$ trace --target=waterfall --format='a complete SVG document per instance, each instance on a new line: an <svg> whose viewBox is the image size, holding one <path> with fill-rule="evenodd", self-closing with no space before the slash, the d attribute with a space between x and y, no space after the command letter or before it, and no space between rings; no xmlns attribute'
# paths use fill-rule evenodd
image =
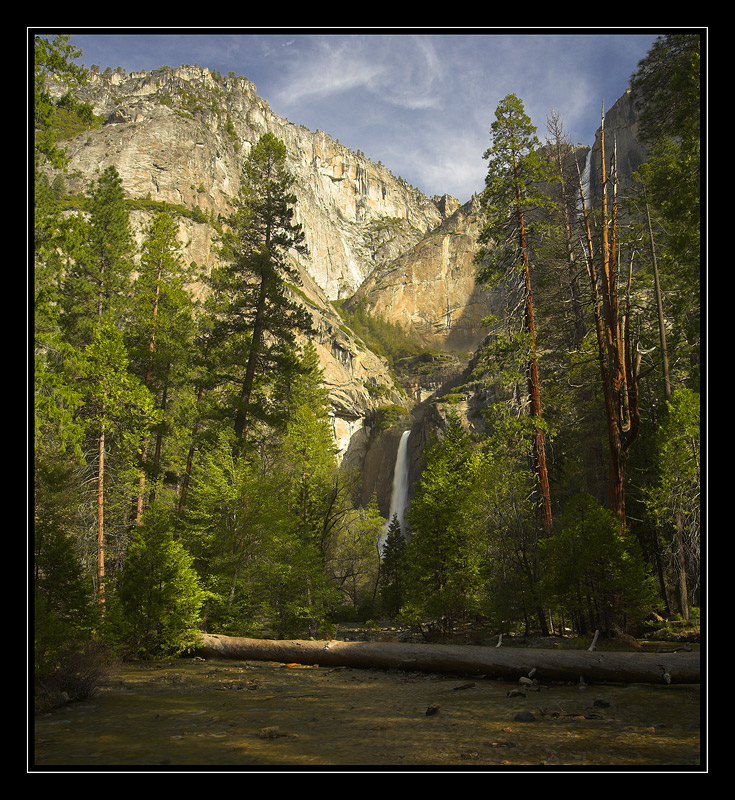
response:
<svg viewBox="0 0 735 800"><path fill-rule="evenodd" d="M590 188L591 184L590 181L592 157L592 149L591 146L586 156L584 169L580 177L581 188L585 198L588 209L590 208ZM581 214L582 208L581 197L577 202L577 208Z"/></svg>
<svg viewBox="0 0 735 800"><path fill-rule="evenodd" d="M408 486L408 442L411 431L406 429L402 435L398 447L394 469L390 508L389 515L379 545L380 552L382 553L389 526L395 514L405 537L404 516L407 504Z"/></svg>

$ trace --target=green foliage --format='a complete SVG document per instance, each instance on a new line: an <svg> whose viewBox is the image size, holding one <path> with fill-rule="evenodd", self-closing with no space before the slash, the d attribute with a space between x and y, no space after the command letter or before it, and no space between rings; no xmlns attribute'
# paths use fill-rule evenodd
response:
<svg viewBox="0 0 735 800"><path fill-rule="evenodd" d="M579 631L640 619L657 601L637 540L582 490L604 496L604 430L592 319L585 317L588 333L570 335L568 283L558 210L548 205L552 176L519 98L509 94L497 108L483 205L487 216L479 267L483 283L505 282L507 307L494 320L493 334L476 355L471 382L446 398L475 393L479 442L452 417L443 436L430 443L409 515L410 541L391 522L381 555L385 524L375 502L360 508L354 476L337 465L328 400L315 347L298 345L310 331L310 313L289 251L304 251L303 230L294 222L295 188L284 143L267 134L251 149L233 215L224 227L195 209L126 196L114 166L100 172L85 198L68 196L61 176L50 184L38 173L34 186L35 527L33 577L37 676L44 701L88 693L105 664L96 649L103 640L134 656L155 657L183 652L199 628L227 634L332 635L335 617L390 614L449 633L460 622L481 618L498 630L540 627L539 613L561 617ZM700 461L698 374L699 177L698 38L666 36L640 68L635 90L649 105L643 124L650 155L628 208L639 214L649 200L654 226L676 391L665 408L657 378L657 334L646 262L636 263L630 319L644 354L640 386L645 442L631 463L640 538L650 562L659 558L666 592L679 581L683 564L691 595L699 589ZM99 121L72 94L85 75L66 36L36 43L34 126L37 164L64 165L60 142ZM205 303L197 309L189 290L195 279L183 261L176 220L184 215L219 232L223 265L212 271ZM425 352L411 332L348 303L335 304L352 331L392 365ZM521 192L533 272L544 419L528 415L527 370L534 348L520 312L525 295L518 239L517 192ZM537 522L538 493L528 441L538 427L546 436L558 523L550 539L541 539ZM107 611L102 622L96 600L97 462L102 431L106 469L103 484ZM198 97L181 93L171 102L185 114L214 110L231 140L235 127L223 111L219 91ZM405 419L406 408L386 404L371 419L377 432ZM128 215L134 207L152 218L140 248L132 237ZM47 93L44 80L52 74L65 80L71 92L60 102ZM136 527L135 500L140 496L147 511ZM245 417L246 442L232 424ZM398 229L387 219L377 237Z"/></svg>
<svg viewBox="0 0 735 800"><path fill-rule="evenodd" d="M406 541L401 530L400 524L396 515L390 521L383 548L379 587L381 602L381 608L386 615L392 618L397 617L404 603L406 587L405 560Z"/></svg>
<svg viewBox="0 0 735 800"><path fill-rule="evenodd" d="M195 644L200 612L205 596L194 568L192 557L175 537L170 511L155 505L146 514L142 525L138 527L133 541L129 548L112 612L108 616L108 626L125 651L138 657L153 658L180 654Z"/></svg>
<svg viewBox="0 0 735 800"><path fill-rule="evenodd" d="M676 585L685 573L690 596L700 588L701 505L701 467L700 394L682 387L674 392L666 414L656 435L655 480L645 493L645 507L661 537L664 563L672 585Z"/></svg>
<svg viewBox="0 0 735 800"><path fill-rule="evenodd" d="M91 581L80 556L77 537L79 522L77 511L81 498L75 461L69 461L66 453L54 450L52 437L43 445L37 447L34 477L33 604L34 690L36 711L46 711L66 701L83 699L92 693L105 673L107 664L105 655L96 640L100 615L92 600Z"/></svg>
<svg viewBox="0 0 735 800"><path fill-rule="evenodd" d="M588 495L579 495L568 503L560 520L554 537L543 542L543 555L547 578L544 583L547 603L575 620L575 627L582 632L599 630L610 631L612 625L623 626L642 620L655 604L656 590L637 543L612 515Z"/></svg>
<svg viewBox="0 0 735 800"><path fill-rule="evenodd" d="M342 317L355 334L359 336L372 351L384 357L393 368L399 359L417 355L423 351L423 346L419 339L399 323L393 323L379 316L374 316L368 313L365 301L353 305L335 304Z"/></svg>
<svg viewBox="0 0 735 800"><path fill-rule="evenodd" d="M124 313L124 302L129 292L135 247L121 178L113 165L103 171L91 188L87 219L78 217L68 235L70 259L66 273L61 301L62 311L61 322L68 340L76 345L88 343L97 320L107 313L117 318Z"/></svg>
<svg viewBox="0 0 735 800"><path fill-rule="evenodd" d="M103 429L132 460L140 450L142 438L147 433L147 427L157 421L159 415L154 409L151 394L130 372L127 353L121 333L115 323L109 319L102 319L95 328L93 339L84 351L84 370L81 383L84 393L84 404L81 411L89 432L95 437Z"/></svg>
<svg viewBox="0 0 735 800"><path fill-rule="evenodd" d="M271 578L270 568L272 556L270 532L280 528L286 513L276 501L272 484L253 458L237 461L233 459L230 437L222 434L216 442L198 455L185 514L179 521L181 541L194 558L194 569L201 577L207 596L203 611L203 624L206 630L242 635L258 621L261 602L259 591Z"/></svg>
<svg viewBox="0 0 735 800"><path fill-rule="evenodd" d="M658 38L631 78L631 84L640 112L640 132L648 151L646 161L636 175L638 183L634 204L640 209L648 202L655 227L656 248L668 315L674 319L671 363L675 363L674 353L680 351L682 363L699 363L701 312L701 233L701 85L701 43L699 34L667 34ZM698 388L698 368L687 376L691 388Z"/></svg>
<svg viewBox="0 0 735 800"><path fill-rule="evenodd" d="M424 469L408 512L411 540L405 552L409 575L403 614L410 619L428 618L444 632L450 632L458 621L482 611L481 570L483 560L482 543L473 519L475 512L473 485L477 463L472 442L458 417L451 417L442 440L434 442L426 453Z"/></svg>
<svg viewBox="0 0 735 800"><path fill-rule="evenodd" d="M193 555L209 595L204 612L208 629L239 634L265 626L282 636L309 633L324 625L337 598L336 589L327 579L326 559L335 546L333 541L341 513L335 452L315 350L310 346L303 357L301 369L279 379L279 398L283 405L284 428L240 458L233 458L230 435L222 435L215 446L200 454L194 473L182 536Z"/></svg>
<svg viewBox="0 0 735 800"><path fill-rule="evenodd" d="M52 675L58 665L61 653L76 649L80 650L95 628L97 620L96 609L91 600L90 583L75 548L69 511L57 503L62 496L69 500L73 493L68 485L62 495L60 486L51 484L49 478L41 478L46 485L37 498L34 538L34 629L35 667L38 675ZM51 480L59 480L58 475Z"/></svg>
<svg viewBox="0 0 735 800"><path fill-rule="evenodd" d="M298 269L286 258L291 250L308 255L301 225L294 222L294 206L297 200L293 190L295 179L287 169L285 144L271 134L264 134L252 149L244 166L242 182L233 213L221 238L220 251L225 263L210 274L209 283L214 301L213 338L223 344L230 360L223 372L223 379L237 390L231 399L237 445L248 436L250 419L263 419L264 389L281 370L292 368L297 335L311 332L311 315L301 304L290 298L287 282L300 284Z"/></svg>
<svg viewBox="0 0 735 800"><path fill-rule="evenodd" d="M389 428L393 425L406 418L411 413L405 407L394 404L388 404L390 405L380 406L375 412L374 432L378 433Z"/></svg>
<svg viewBox="0 0 735 800"><path fill-rule="evenodd" d="M378 580L383 571L380 563L379 542L383 535L385 521L380 514L374 495L365 508L353 508L347 501L342 501L338 524L331 539L326 561L326 569L332 583L340 592L340 608L338 613L352 617L373 615ZM347 483L345 487L348 492L351 487Z"/></svg>
<svg viewBox="0 0 735 800"><path fill-rule="evenodd" d="M87 70L76 65L73 60L81 55L80 51L69 43L70 35L58 35L52 40L44 36L34 36L34 98L33 107L36 156L45 158L59 168L64 162L64 153L56 144L76 131L97 125L91 106L77 101L72 93L75 87L85 84ZM50 76L67 84L69 91L58 100L53 99L45 83Z"/></svg>
<svg viewBox="0 0 735 800"><path fill-rule="evenodd" d="M480 247L476 259L480 267L477 279L491 286L508 279L509 275L523 269L522 257L523 253L520 239L521 213L526 237L533 231L535 222L540 219L539 211L551 208L549 196L542 190L553 178L547 159L543 157L536 131L525 111L522 101L515 95L509 94L497 106L495 119L491 126L492 144L484 154L488 167L481 203L485 216L485 224L479 238Z"/></svg>

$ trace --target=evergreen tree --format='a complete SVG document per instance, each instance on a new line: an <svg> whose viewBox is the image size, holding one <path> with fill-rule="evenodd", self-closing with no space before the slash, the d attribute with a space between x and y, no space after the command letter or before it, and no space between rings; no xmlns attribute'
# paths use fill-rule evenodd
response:
<svg viewBox="0 0 735 800"><path fill-rule="evenodd" d="M697 605L700 591L701 461L700 418L700 394L683 388L674 392L671 402L667 404L668 413L656 434L657 451L656 456L657 478L646 494L647 509L663 537L669 583L675 587L672 605L684 619L689 619L691 604Z"/></svg>
<svg viewBox="0 0 735 800"><path fill-rule="evenodd" d="M473 522L477 529L482 551L482 585L487 599L484 611L501 630L508 631L513 623L523 621L526 631L530 633L533 617L542 632L547 635L547 619L540 592L542 569L540 561L540 546L545 537L539 527L533 498L536 480L526 461L518 457L519 452L523 452L528 439L527 421L512 414L504 403L491 405L486 414L487 428L476 461L472 500Z"/></svg>
<svg viewBox="0 0 735 800"><path fill-rule="evenodd" d="M333 596L333 588L327 583L326 561L331 539L335 532L334 504L338 482L338 469L335 446L328 413L328 400L322 384L322 376L314 346L310 342L305 349L302 365L290 389L278 393L290 401L288 419L279 447L279 462L283 485L283 499L289 514L289 526L281 540L284 575L294 594L298 595L298 613L290 600L281 594L282 624L298 625L309 633L326 620L326 613Z"/></svg>
<svg viewBox="0 0 735 800"><path fill-rule="evenodd" d="M616 626L623 628L628 624L642 621L655 603L655 587L644 561L638 543L612 513L601 507L593 498L581 494L567 504L554 538L543 543L546 568L545 588L548 593L547 600L573 622L575 628L582 633L590 633L597 629L609 632Z"/></svg>
<svg viewBox="0 0 735 800"><path fill-rule="evenodd" d="M88 207L88 220L77 219L77 237L67 269L62 303L64 311L62 319L67 339L77 346L89 344L99 319L108 314L119 320L127 316L126 303L130 295L135 247L129 220L129 214L121 179L115 167L111 166L104 170L92 187Z"/></svg>
<svg viewBox="0 0 735 800"><path fill-rule="evenodd" d="M383 549L380 577L380 588L381 606L384 612L390 617L395 618L403 606L405 591L405 566L404 562L406 543L396 514L390 521Z"/></svg>
<svg viewBox="0 0 735 800"><path fill-rule="evenodd" d="M93 339L84 352L84 404L79 411L84 418L88 435L97 441L96 476L96 507L97 590L99 603L103 606L105 599L105 549L106 459L113 445L120 459L119 475L130 471L137 462L143 440L157 417L150 394L129 371L129 364L122 336L116 325L108 319L102 319L97 325Z"/></svg>
<svg viewBox="0 0 735 800"><path fill-rule="evenodd" d="M76 384L79 371L79 354L65 339L61 326L60 310L64 292L64 271L76 238L77 217L63 215L56 201L56 196L40 166L48 162L61 169L67 164L63 149L59 146L54 123L62 113L75 115L84 120L91 119L91 108L74 100L73 90L86 81L86 71L72 61L81 53L69 43L69 35L60 35L52 39L42 36L34 36L34 228L33 232L34 276L34 370L35 392L35 436L36 456L39 460L59 448L61 452L70 451L81 458L81 429L76 423L76 411L81 401ZM52 77L67 84L69 92L60 98L53 98L46 81Z"/></svg>
<svg viewBox="0 0 735 800"><path fill-rule="evenodd" d="M129 548L109 621L113 636L126 651L138 657L149 658L180 654L195 643L200 610L204 601L204 593L193 567L193 558L175 538L170 512L159 504L154 504L148 510Z"/></svg>
<svg viewBox="0 0 735 800"><path fill-rule="evenodd" d="M37 167L41 158L46 159L58 167L63 166L65 159L63 151L58 145L54 123L63 112L71 113L88 122L92 120L92 108L87 104L81 103L74 98L73 90L86 82L87 73L85 68L74 63L74 59L82 55L81 51L69 43L70 35L58 35L52 40L44 36L34 36L34 95L33 104L36 163ZM53 99L46 81L51 77L66 83L69 89L60 99ZM36 180L40 180L40 175L36 173Z"/></svg>
<svg viewBox="0 0 735 800"><path fill-rule="evenodd" d="M131 320L126 334L132 369L154 397L157 406L165 416L153 432L155 436L153 444L145 443L141 456L142 465L137 505L137 518L139 522L143 510L146 475L150 475L155 480L151 492L155 497L156 483L161 477L161 462L164 435L172 431L174 415L182 406L182 395L191 380L191 364L194 333L194 310L192 298L187 288L187 281L193 279L192 272L183 265L175 222L168 213L160 213L153 219L143 243L137 278L133 286L133 298Z"/></svg>
<svg viewBox="0 0 735 800"><path fill-rule="evenodd" d="M698 391L701 312L701 249L700 240L701 218L701 38L699 34L668 34L658 38L631 78L631 86L639 112L639 134L647 149L646 161L637 173L638 185L637 207L653 217L661 290L665 300L670 335L671 363L685 365L686 373L672 376L672 382L687 381L690 387Z"/></svg>
<svg viewBox="0 0 735 800"><path fill-rule="evenodd" d="M34 476L35 491L34 518L34 564L33 581L35 670L37 677L51 677L57 669L61 653L81 650L94 631L98 620L92 600L92 584L82 565L76 534L78 520L76 509L81 500L78 482L75 478L75 462L63 458L57 453L54 458L45 453L36 460Z"/></svg>
<svg viewBox="0 0 735 800"><path fill-rule="evenodd" d="M419 623L429 617L431 624L443 633L451 632L455 624L467 616L482 611L481 577L484 556L474 521L475 506L473 489L476 478L472 442L458 417L451 416L442 440L438 440L426 451L425 464L408 513L411 538L406 550L406 559L409 577L403 614L406 618Z"/></svg>
<svg viewBox="0 0 735 800"><path fill-rule="evenodd" d="M550 205L549 198L540 191L541 183L551 178L547 162L540 155L540 142L519 98L511 94L503 99L496 109L496 118L491 127L493 142L483 156L490 162L481 200L487 220L479 238L480 246L477 258L480 265L478 277L481 282L491 285L504 283L511 299L519 297L523 308L523 327L527 357L527 389L529 408L528 412L535 425L533 436L533 457L539 490L541 523L546 534L551 535L553 525L541 406L531 273L532 264L531 241L534 220Z"/></svg>
<svg viewBox="0 0 735 800"><path fill-rule="evenodd" d="M181 541L194 558L193 568L201 578L206 597L202 612L204 630L234 635L243 635L271 622L270 593L280 580L277 567L276 541L287 524L287 513L283 500L280 476L270 463L262 463L254 451L247 459L234 459L230 436L222 432L217 441L202 450L193 469L187 504L179 520Z"/></svg>
<svg viewBox="0 0 735 800"><path fill-rule="evenodd" d="M298 270L289 259L294 252L305 255L307 251L301 226L293 221L296 198L292 191L295 179L287 170L285 145L272 134L264 134L253 148L245 164L242 184L233 213L228 221L229 230L222 238L223 266L212 273L211 287L221 301L215 334L232 349L234 365L244 364L244 372L229 376L237 388L234 404L234 431L237 448L248 438L251 419L264 417L265 397L262 385L292 359L296 333L311 331L311 315L297 302L290 299L287 282L300 283Z"/></svg>

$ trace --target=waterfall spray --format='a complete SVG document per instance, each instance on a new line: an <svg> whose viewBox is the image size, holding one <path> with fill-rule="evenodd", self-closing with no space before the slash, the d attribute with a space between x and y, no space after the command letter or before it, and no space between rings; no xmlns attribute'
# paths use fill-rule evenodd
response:
<svg viewBox="0 0 735 800"><path fill-rule="evenodd" d="M408 487L408 468L407 447L411 431L407 430L402 433L397 452L393 480L390 508L387 522L379 546L381 555L390 523L395 515L400 525L402 532L405 536L404 517L407 505Z"/></svg>

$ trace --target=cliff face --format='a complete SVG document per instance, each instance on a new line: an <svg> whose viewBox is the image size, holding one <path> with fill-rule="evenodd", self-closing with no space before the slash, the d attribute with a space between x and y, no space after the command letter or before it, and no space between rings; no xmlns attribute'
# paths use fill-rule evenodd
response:
<svg viewBox="0 0 735 800"><path fill-rule="evenodd" d="M401 324L418 336L427 347L443 350L465 351L474 350L488 332L481 322L491 312L493 298L475 280L477 268L474 259L477 249L477 239L482 226L478 199L474 199L455 210L453 214L409 250L392 262L376 267L347 305L364 303L370 313Z"/></svg>
<svg viewBox="0 0 735 800"><path fill-rule="evenodd" d="M239 189L243 161L263 133L271 132L286 143L289 169L297 180L296 220L303 228L311 258L296 261L304 281L298 296L312 313L316 332L315 341L331 400L337 444L343 453L370 413L383 403L411 404L395 386L387 365L344 326L329 301L351 295L376 265L397 257L442 221L444 210L453 203L447 198L431 200L383 167L345 148L322 132L312 132L275 115L264 100L257 97L255 86L244 78L219 76L196 66L129 74L91 75L89 83L79 94L106 120L102 128L84 133L65 143L70 165L63 177L66 192L84 194L100 171L113 164L120 175L128 198L168 202L198 213L178 216L184 258L208 272L216 263L214 226L207 221L229 213L231 200ZM132 211L130 220L140 241L150 220L150 211Z"/></svg>
<svg viewBox="0 0 735 800"><path fill-rule="evenodd" d="M217 262L213 221L227 213L238 190L243 162L260 136L269 131L286 143L289 170L297 179L296 220L303 226L311 258L296 261L304 282L295 294L313 314L315 341L331 402L336 442L346 461L363 469L365 497L380 486L381 507L389 501L389 485L398 437L396 431L374 434L370 427L377 408L392 403L417 410L413 423L421 428L411 440L413 469L417 469L427 425L435 427L425 401L458 381L469 357L486 334L481 320L493 312L498 300L476 285L474 259L481 222L477 198L461 206L453 197L428 198L384 167L346 148L321 131L314 132L275 115L250 81L240 77L225 77L196 66L129 74L93 75L80 94L106 122L101 128L80 134L65 144L70 165L63 177L67 193L84 193L101 170L113 164L130 199L165 201L195 212L178 216L184 258L208 272ZM431 350L445 352L430 364L419 360L404 383L412 399L395 385L387 363L369 350L344 324L329 301L348 298L348 304L364 303L371 313L406 326ZM626 93L606 112L607 154L616 142L622 187L646 157L636 138L636 112L632 94ZM589 184L594 196L598 194L600 132L588 157ZM150 220L152 211L133 211L130 219L140 240Z"/></svg>
<svg viewBox="0 0 735 800"><path fill-rule="evenodd" d="M98 171L114 164L121 177L127 195L178 204L215 216L228 213L230 199L238 193L242 163L262 134L271 132L286 143L290 171L298 178L296 219L303 226L311 258L302 265L330 300L351 295L377 263L397 256L442 221L441 203L435 202L390 173L386 168L348 150L322 132L313 132L275 115L265 101L257 97L255 86L244 78L219 76L196 66L129 74L93 75L80 95L94 106L95 113L107 119L102 129L82 134L69 142L67 150L71 162L66 183L68 191L82 192ZM189 255L201 265L213 264L205 231L193 232Z"/></svg>
<svg viewBox="0 0 735 800"><path fill-rule="evenodd" d="M604 126L605 136L605 151L608 175L610 170L610 160L614 151L617 158L619 185L619 195L623 195L626 189L631 187L633 174L646 161L647 155L645 148L638 139L638 113L634 94L628 89L610 108L605 110ZM588 162L590 192L595 208L601 197L600 173L601 169L601 150L602 132L601 128L596 132L595 141L590 150Z"/></svg>

